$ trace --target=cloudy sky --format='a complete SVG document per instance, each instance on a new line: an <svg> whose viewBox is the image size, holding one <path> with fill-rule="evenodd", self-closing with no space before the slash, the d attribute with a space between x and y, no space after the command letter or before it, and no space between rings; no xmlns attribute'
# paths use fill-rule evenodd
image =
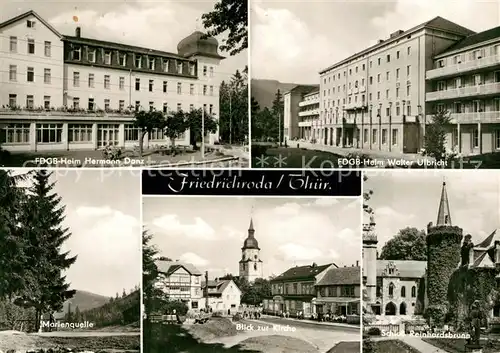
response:
<svg viewBox="0 0 500 353"><path fill-rule="evenodd" d="M373 44L399 29L406 30L438 16L448 19L475 31L482 31L500 25L500 2L496 0L367 0L363 1L317 0L301 1L279 0L252 0L251 22L252 78L275 79L280 81L306 84L319 83L319 71Z"/></svg>
<svg viewBox="0 0 500 353"><path fill-rule="evenodd" d="M394 172L369 172L365 188L373 190L374 194L369 203L375 211L376 231L379 238L380 247L401 229L409 226L424 230L429 222L436 223L439 203L443 180L446 181L446 185L450 208L452 224L463 228L464 234L470 233L474 243L478 243L500 226L500 175L494 171L465 170L447 171L408 171L403 170Z"/></svg>
<svg viewBox="0 0 500 353"><path fill-rule="evenodd" d="M4 21L30 10L35 11L63 34L74 35L76 26L80 26L84 37L117 42L177 53L177 45L179 41L198 29L202 29L201 20L201 15L212 10L216 0L164 0L160 1L132 0L121 1L117 0L100 1L96 0L79 1L71 0L58 0L54 1L36 0L22 1L0 0L0 22ZM226 52L221 54L227 57L220 65L219 70L224 79L228 79L237 69L242 70L248 62L248 55L245 51L231 58ZM78 22L74 22L74 16L78 17ZM220 43L222 38L218 38Z"/></svg>
<svg viewBox="0 0 500 353"><path fill-rule="evenodd" d="M340 266L351 265L360 259L360 202L355 199L340 199L324 198L320 199L258 198L170 198L144 197L143 202L143 220L146 228L154 234L154 242L160 250L160 255L192 263L201 271L209 270L209 277L215 277L230 273L238 276L238 263L241 258L241 248L246 237L251 214L253 214L255 235L261 249L261 258L264 263L264 276L277 275L294 265L323 264L334 262Z"/></svg>
<svg viewBox="0 0 500 353"><path fill-rule="evenodd" d="M71 256L78 255L77 260L67 272L67 279L73 289L82 290L106 296L114 296L117 292L121 295L123 289L129 290L140 284L142 263L141 256L140 193L140 178L137 171L61 170L53 172L52 179L56 184L53 190L62 198L61 204L66 206L64 226L68 227L72 235L63 245L63 251L70 251Z"/></svg>

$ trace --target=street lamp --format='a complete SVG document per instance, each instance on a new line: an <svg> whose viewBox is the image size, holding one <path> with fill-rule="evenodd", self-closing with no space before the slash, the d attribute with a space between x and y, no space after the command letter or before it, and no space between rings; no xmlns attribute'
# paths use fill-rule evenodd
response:
<svg viewBox="0 0 500 353"><path fill-rule="evenodd" d="M420 132L421 130L419 124L420 126L420 117L422 113L422 106L420 105L417 106L417 110L418 136L418 142L420 146L421 149L423 146L422 136L420 136ZM426 119L424 115L424 122L422 132L423 137L425 137L425 131Z"/></svg>
<svg viewBox="0 0 500 353"><path fill-rule="evenodd" d="M392 147L392 102L390 101L388 102L389 106L389 127L388 132L389 136L388 137L389 147L389 151L391 151Z"/></svg>
<svg viewBox="0 0 500 353"><path fill-rule="evenodd" d="M369 127L370 125L369 134L369 141L370 149L372 149L373 139L372 137L373 133L372 116L373 104L370 104L370 113L369 111L370 117L370 122Z"/></svg>
<svg viewBox="0 0 500 353"><path fill-rule="evenodd" d="M379 124L378 135L379 145L379 150L382 150L381 143L382 131L381 114L382 103L379 103L378 116Z"/></svg>

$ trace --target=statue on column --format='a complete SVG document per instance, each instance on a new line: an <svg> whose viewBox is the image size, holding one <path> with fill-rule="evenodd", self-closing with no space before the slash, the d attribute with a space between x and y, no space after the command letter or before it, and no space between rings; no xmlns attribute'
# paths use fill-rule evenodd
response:
<svg viewBox="0 0 500 353"><path fill-rule="evenodd" d="M469 344L475 346L479 346L480 342L480 333L482 318L482 314L480 308L480 304L478 300L475 300L471 306L470 316L470 335Z"/></svg>

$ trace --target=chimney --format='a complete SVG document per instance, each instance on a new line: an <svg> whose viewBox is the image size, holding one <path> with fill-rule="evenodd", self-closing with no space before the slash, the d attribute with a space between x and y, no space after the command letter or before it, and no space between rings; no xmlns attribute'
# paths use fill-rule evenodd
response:
<svg viewBox="0 0 500 353"><path fill-rule="evenodd" d="M205 302L205 308L207 311L207 313L209 308L208 293L208 271L205 271L205 288L204 292Z"/></svg>
<svg viewBox="0 0 500 353"><path fill-rule="evenodd" d="M385 41L383 39L379 39L378 42L378 44L382 43Z"/></svg>
<svg viewBox="0 0 500 353"><path fill-rule="evenodd" d="M79 38L81 37L81 27L76 27L75 34L76 37Z"/></svg>
<svg viewBox="0 0 500 353"><path fill-rule="evenodd" d="M356 267L359 267L359 260L357 260L356 263Z"/></svg>
<svg viewBox="0 0 500 353"><path fill-rule="evenodd" d="M402 30L398 30L390 34L390 38L394 38L402 34L403 33L405 32Z"/></svg>

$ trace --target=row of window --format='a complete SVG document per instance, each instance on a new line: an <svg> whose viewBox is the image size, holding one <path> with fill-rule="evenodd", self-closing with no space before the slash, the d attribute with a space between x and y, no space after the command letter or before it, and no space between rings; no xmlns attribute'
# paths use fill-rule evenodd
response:
<svg viewBox="0 0 500 353"><path fill-rule="evenodd" d="M341 75L340 71L339 73L334 73L328 77L328 82L335 81L337 77L340 81ZM351 67L348 71L346 70L343 71L343 77L347 77L347 71L350 77L353 73L353 69ZM387 54L385 59L387 63L391 63L391 54ZM396 59L399 60L401 57L401 53L398 49L395 54ZM406 52L407 50L407 57L411 56L411 46L408 46ZM382 58L380 56L377 60L377 66L381 66L382 62ZM361 66L361 71L365 71L366 69L366 64L363 63ZM359 70L359 66L355 66L354 70L354 74L357 74ZM373 66L373 62L371 59L369 63L370 70ZM323 80L324 84L327 84L327 79L326 76Z"/></svg>
<svg viewBox="0 0 500 353"><path fill-rule="evenodd" d="M19 144L26 144L30 143L30 123L17 123L7 125L0 129L0 143ZM62 138L63 124L40 124L36 123L36 143L62 143ZM93 124L68 124L68 142L73 143L89 143L93 141ZM119 125L115 124L98 124L97 129L100 146L111 144L118 144ZM124 138L126 142L139 141L140 129L131 124L125 124L125 134ZM149 136L149 140L165 140L164 130L155 129ZM180 136L180 140L185 136Z"/></svg>
<svg viewBox="0 0 500 353"><path fill-rule="evenodd" d="M473 50L469 52L455 55L451 57L447 58L440 59L435 62L436 68L440 68L444 67L448 65L457 65L469 61L473 61L481 59L488 56L495 56L500 54L500 43L489 47L478 49Z"/></svg>
<svg viewBox="0 0 500 353"><path fill-rule="evenodd" d="M354 98L350 95L347 99L348 104L358 103L358 97L361 97L361 103L364 107L366 104L366 97L363 93L362 95L355 95ZM335 99L328 99L328 101L323 99L323 106L325 109L330 108L330 109L335 108ZM396 87L396 94L395 99L398 100L402 98L402 93L400 87ZM403 92L403 94L406 93L406 97L411 97L411 85L406 85L406 92ZM385 100L391 99L391 90L386 88L385 93ZM368 97L368 101L373 103L373 94L369 92ZM377 100L380 101L381 99L381 92L377 90ZM340 98L337 101L337 110L340 106L343 110L346 107L341 107ZM346 99L342 97L342 105L346 105ZM404 103L409 105L409 102Z"/></svg>
<svg viewBox="0 0 500 353"><path fill-rule="evenodd" d="M488 104L483 100L476 100L469 102L455 102L451 104L445 104L441 103L436 105L436 111L441 112L447 110L452 113L459 113L457 114L466 113L477 113L489 111L496 112L500 112L500 98L495 98L488 101L490 103Z"/></svg>
<svg viewBox="0 0 500 353"><path fill-rule="evenodd" d="M27 49L27 54L31 54L32 55L36 54L36 44L34 39L32 39L28 38L27 40L23 39L20 41L26 41ZM15 36L10 36L9 47L10 52L13 53L18 53L18 43L20 40ZM51 51L52 45L50 41L44 41L44 56L47 57L51 57Z"/></svg>
<svg viewBox="0 0 500 353"><path fill-rule="evenodd" d="M9 65L9 80L12 82L18 82L18 76L17 65ZM27 67L26 76L27 82L35 82L35 71L34 67ZM52 77L50 68L44 68L43 82L46 84L51 84ZM203 85L202 91L203 95L207 95L214 96L214 86ZM80 72L73 72L73 87L80 87ZM111 89L111 79L110 75L104 75L103 85L104 89ZM95 88L95 75L92 73L88 73L88 88ZM118 86L120 90L125 90L125 77L119 77L119 81ZM135 78L135 91L141 91L141 78ZM154 92L154 80L149 80L148 87L149 92ZM168 93L168 81L163 81L162 89L164 93ZM181 82L177 82L177 94L182 94L183 91ZM190 83L189 92L190 96L195 94L195 85Z"/></svg>
<svg viewBox="0 0 500 353"><path fill-rule="evenodd" d="M97 104L95 98L88 98L87 110L92 111L100 109L108 112L112 110L110 99L104 99L104 106L100 108ZM35 109L34 100L35 102L34 95L26 95L26 109ZM17 107L18 105L17 94L9 94L9 107ZM44 96L43 101L43 109L49 110L52 108L50 96ZM80 103L80 97L73 97L73 109L78 110L83 108ZM214 104L204 104L202 108L210 114L214 113ZM123 111L126 109L125 104L125 100L118 100L118 110ZM142 105L140 101L135 101L134 109L137 111L141 110ZM169 112L169 108L168 103L164 102L163 105L163 112L165 113ZM149 110L152 111L155 109L155 102L150 101L149 104ZM181 111L183 108L181 103L177 103L177 111ZM189 110L194 110L195 108L194 104L189 104Z"/></svg>
<svg viewBox="0 0 500 353"><path fill-rule="evenodd" d="M287 284L273 284L272 289L273 294L288 294L315 294L314 283L289 283Z"/></svg>
<svg viewBox="0 0 500 353"><path fill-rule="evenodd" d="M336 87L325 89L323 91L323 97L331 94L340 93L342 88L342 92L346 92L346 84L338 85L336 91ZM353 82L349 82L347 86L349 90L353 88L365 87L365 80L364 78L360 80L362 81L356 80ZM409 79L411 76L411 65L406 65L406 77ZM391 75L390 71L386 71L385 80L389 83L391 79ZM400 78L400 68L396 68L395 75L397 82ZM377 83L381 83L381 75L380 73L376 75ZM373 85L373 75L368 78L369 85ZM350 91L348 94L352 94Z"/></svg>
<svg viewBox="0 0 500 353"><path fill-rule="evenodd" d="M319 289L319 293L321 297L354 297L355 295L355 286L332 286L328 287L322 287ZM340 291L338 290L340 287Z"/></svg>
<svg viewBox="0 0 500 353"><path fill-rule="evenodd" d="M154 71L156 71L158 62L161 66L161 71L168 73L171 69L171 62L176 59L157 58L146 55L142 55L133 53L133 59L134 67L138 69L148 69ZM71 53L71 59L77 61L82 61L82 46L73 45ZM103 53L101 63L107 65L112 65L113 52L110 50L101 49ZM87 55L86 60L91 63L97 63L97 49L88 48L87 51ZM127 53L119 52L116 56L116 60L118 65L125 67L127 66ZM203 66L203 77L214 77L214 67ZM185 62L177 60L176 67L176 72L181 75L184 71ZM188 63L190 75L196 75L195 71L196 67L194 63Z"/></svg>
<svg viewBox="0 0 500 353"><path fill-rule="evenodd" d="M394 295L395 285L391 282L389 285L388 291L389 296L393 296ZM416 286L412 286L411 291L411 297L414 298L415 298L417 294L417 290ZM400 293L402 298L405 298L406 296L406 287L404 286L401 287L401 291Z"/></svg>
<svg viewBox="0 0 500 353"><path fill-rule="evenodd" d="M495 71L495 72L475 74L471 76L463 76L454 78L448 81L438 81L436 84L437 91L443 91L449 89L454 89L473 86L481 85L486 83L487 78L493 81L490 83L500 83L500 71Z"/></svg>

